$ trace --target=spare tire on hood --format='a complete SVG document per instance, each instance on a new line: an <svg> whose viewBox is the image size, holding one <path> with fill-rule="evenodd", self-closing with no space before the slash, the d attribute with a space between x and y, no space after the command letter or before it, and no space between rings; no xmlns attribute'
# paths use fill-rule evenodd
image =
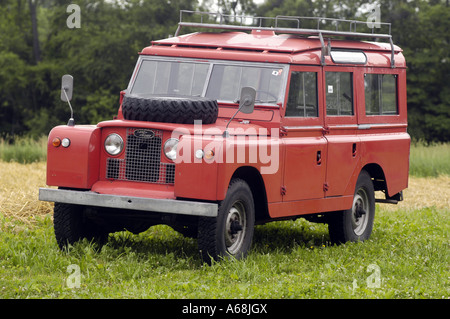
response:
<svg viewBox="0 0 450 319"><path fill-rule="evenodd" d="M187 124L194 124L194 120L201 120L203 124L211 124L215 123L218 115L218 106L217 101L205 98L195 97L167 97L159 96L143 97L132 95L124 95L122 103L122 112L124 119L128 120L172 123Z"/></svg>

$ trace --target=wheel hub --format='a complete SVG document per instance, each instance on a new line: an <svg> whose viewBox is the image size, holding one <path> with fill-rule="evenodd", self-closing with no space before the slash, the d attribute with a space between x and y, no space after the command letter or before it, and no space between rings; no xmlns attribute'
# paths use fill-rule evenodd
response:
<svg viewBox="0 0 450 319"><path fill-rule="evenodd" d="M243 228L239 221L237 220L232 220L230 224L230 229L229 231L231 235L235 235L236 234L243 229Z"/></svg>
<svg viewBox="0 0 450 319"><path fill-rule="evenodd" d="M355 209L355 213L354 213L356 221L358 221L362 216L366 214L366 211L361 203L357 203Z"/></svg>
<svg viewBox="0 0 450 319"><path fill-rule="evenodd" d="M354 233L358 236L361 236L365 231L368 224L369 216L368 212L369 206L369 202L367 193L364 189L360 189L355 196L354 199L352 211L352 225Z"/></svg>
<svg viewBox="0 0 450 319"><path fill-rule="evenodd" d="M238 201L231 207L228 213L226 224L225 233L225 242L228 252L233 255L239 251L244 241L245 235L246 218L245 213L245 208L243 204Z"/></svg>

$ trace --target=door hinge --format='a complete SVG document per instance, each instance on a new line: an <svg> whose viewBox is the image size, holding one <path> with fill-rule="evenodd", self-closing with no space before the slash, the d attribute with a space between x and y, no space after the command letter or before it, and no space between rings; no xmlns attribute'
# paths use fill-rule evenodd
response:
<svg viewBox="0 0 450 319"><path fill-rule="evenodd" d="M281 186L281 187L280 191L282 196L284 196L286 193L286 187L285 186Z"/></svg>
<svg viewBox="0 0 450 319"><path fill-rule="evenodd" d="M323 185L323 191L325 192L329 190L329 186L328 183L325 182Z"/></svg>
<svg viewBox="0 0 450 319"><path fill-rule="evenodd" d="M279 133L280 133L280 137L287 136L287 130L283 127L281 127Z"/></svg>
<svg viewBox="0 0 450 319"><path fill-rule="evenodd" d="M324 126L322 131L323 135L329 134L330 132L330 130L328 126Z"/></svg>

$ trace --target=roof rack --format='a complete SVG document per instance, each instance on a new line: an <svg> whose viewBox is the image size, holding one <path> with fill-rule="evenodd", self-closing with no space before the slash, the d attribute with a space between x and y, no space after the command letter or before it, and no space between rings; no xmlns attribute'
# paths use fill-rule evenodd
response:
<svg viewBox="0 0 450 319"><path fill-rule="evenodd" d="M376 22L378 26L387 26L389 30L388 34L375 33L375 23L370 27L368 22L354 20L314 17L288 16L264 17L257 17L238 15L230 15L217 12L209 12L182 10L180 12L180 20L175 35L178 36L182 27L190 27L227 30L240 31L250 31L255 30L268 31L309 36L318 36L322 47L322 55L321 59L322 65L325 65L325 56L330 56L331 47L330 38L328 38L328 44L325 45L324 37L349 37L379 39L388 39L391 49L391 67L395 68L394 53L394 47L391 32L391 23ZM200 22L193 22L183 21L183 17L187 15L196 16L200 18ZM335 25L335 30L320 29L320 25L325 22L329 22ZM316 21L317 28L303 28L300 26L307 21ZM356 31L358 25L364 25L372 30L370 33ZM349 31L343 31L338 28L343 25L347 25ZM281 24L295 24L295 27L282 27Z"/></svg>

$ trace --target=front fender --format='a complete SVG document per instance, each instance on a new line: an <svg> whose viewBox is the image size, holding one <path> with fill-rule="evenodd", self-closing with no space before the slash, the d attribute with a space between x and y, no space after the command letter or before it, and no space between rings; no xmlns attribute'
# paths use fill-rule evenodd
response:
<svg viewBox="0 0 450 319"><path fill-rule="evenodd" d="M177 159L175 162L175 174L174 193L177 198L188 198L212 201L221 200L216 197L217 191L217 183L218 163L216 160L217 156L222 153L222 146L221 138L206 138L200 135L184 135L179 138L180 140L177 151ZM195 155L198 150L202 150L204 154L209 151L214 151L214 157L210 159L204 158L197 158Z"/></svg>
<svg viewBox="0 0 450 319"><path fill-rule="evenodd" d="M99 163L101 138L100 129L92 125L64 126L66 125L53 128L50 133L48 138L47 155L47 185L72 188L90 189L94 183L98 180L99 174ZM57 137L60 139L68 138L71 144L66 148L61 145L57 147L53 146L52 141Z"/></svg>

